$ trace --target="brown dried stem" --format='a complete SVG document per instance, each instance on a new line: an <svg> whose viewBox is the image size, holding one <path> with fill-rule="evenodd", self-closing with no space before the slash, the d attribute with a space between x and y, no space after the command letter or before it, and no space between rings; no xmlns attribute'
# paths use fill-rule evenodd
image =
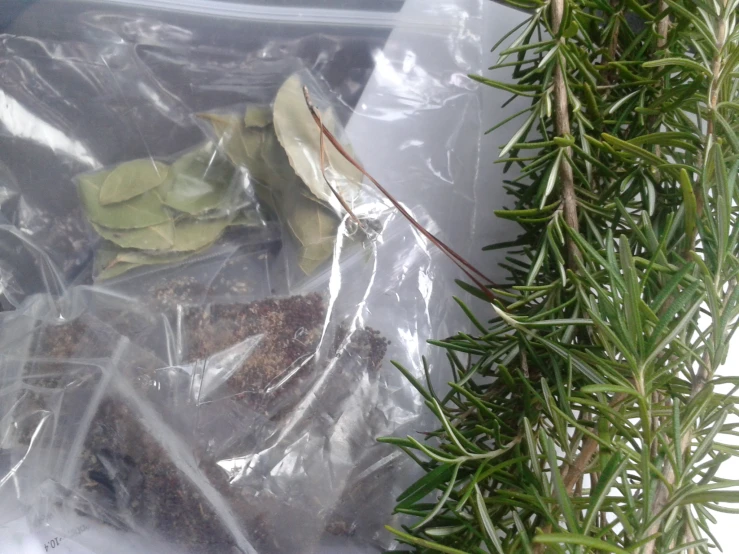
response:
<svg viewBox="0 0 739 554"><path fill-rule="evenodd" d="M360 228L364 228L359 219L348 205L342 195L332 185L326 174L325 147L324 134L320 131L319 146L320 164L321 172L325 182L333 194L338 200L342 207L350 216ZM317 111L316 113L319 119L319 124L322 129L323 127L322 119ZM310 101L308 97L306 97L307 101ZM307 94L307 90L303 92Z"/></svg>
<svg viewBox="0 0 739 554"><path fill-rule="evenodd" d="M572 230L579 231L579 222L573 170L570 161L572 157L572 149L567 147L559 167L559 174L561 186L562 208L565 222ZM571 132L568 97L563 65L564 61L562 57L558 57L553 72L554 119L556 134L561 137L569 136ZM563 465L562 471L566 489L569 494L581 479L590 460L599 447L596 441L589 439L584 442L580 454L572 466ZM564 13L564 0L551 0L551 27L554 35L559 34ZM568 266L573 270L577 268L581 253L569 234L566 243ZM546 545L542 543L534 545L533 554L540 554L545 551ZM551 526L547 526L543 529L543 533L551 533Z"/></svg>
<svg viewBox="0 0 739 554"><path fill-rule="evenodd" d="M554 119L556 134L561 137L569 136L571 132L568 97L563 68L564 61L562 57L558 57L553 71ZM570 162L572 155L572 149L568 146L559 167L559 173L562 190L562 208L565 222L572 230L579 231L579 223L573 171ZM564 12L564 0L553 0L551 4L551 24L552 30L555 35L559 34ZM567 242L568 263L571 269L575 269L577 265L577 259L581 257L579 250L573 240L568 237Z"/></svg>
<svg viewBox="0 0 739 554"><path fill-rule="evenodd" d="M492 302L496 299L489 287L483 284L483 280L494 287L494 282L487 277L474 266L430 232L422 225L374 178L346 150L331 132L325 126L310 98L308 87L303 87L305 101L316 124L325 136L343 157L364 175L420 233L436 246L456 264L484 295Z"/></svg>
<svg viewBox="0 0 739 554"><path fill-rule="evenodd" d="M596 439L589 437L583 441L579 454L571 464L564 463L560 469L563 480L564 487L568 494L572 494L577 484L581 482L593 458L598 451L599 445ZM617 394L609 404L611 408L615 408L625 401L628 396L625 394ZM533 553L538 554L545 552L546 544L539 543L534 546ZM552 525L547 525L542 530L543 534L551 533ZM591 482L591 489L593 485Z"/></svg>

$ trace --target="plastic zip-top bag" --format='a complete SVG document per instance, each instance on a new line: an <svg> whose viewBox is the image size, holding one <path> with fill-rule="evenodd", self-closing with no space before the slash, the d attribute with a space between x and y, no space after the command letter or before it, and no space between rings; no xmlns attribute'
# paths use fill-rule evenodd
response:
<svg viewBox="0 0 739 554"><path fill-rule="evenodd" d="M464 75L479 70L481 5L476 1L425 2L386 0L367 10L363 2L213 2L48 0L31 4L9 1L0 38L0 288L0 516L0 550L18 552L166 553L295 552L386 548L391 542L384 530L408 465L396 451L375 441L378 436L414 431L424 402L389 365L393 359L423 376L423 342L452 326L449 269L430 245L414 232L356 166L363 167L392 191L427 228L470 240L475 222L454 220L452 213L474 209L481 120L479 91ZM329 130L336 144L321 133L319 123Z"/></svg>

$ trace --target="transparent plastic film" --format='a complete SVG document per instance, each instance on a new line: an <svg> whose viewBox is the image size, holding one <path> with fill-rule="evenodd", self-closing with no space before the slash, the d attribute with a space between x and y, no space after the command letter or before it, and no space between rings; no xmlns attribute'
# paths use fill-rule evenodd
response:
<svg viewBox="0 0 739 554"><path fill-rule="evenodd" d="M298 6L198 1L179 7L165 3L67 1L18 6L0 41L0 447L0 550L89 553L267 553L383 550L392 543L383 529L411 466L376 437L412 431L420 422L424 402L389 363L395 360L422 376L426 340L443 335L452 321L450 265L398 213L356 167L363 166L392 190L421 223L437 234L452 207L472 201L479 158L468 136L481 134L479 91L462 76L479 68L479 2L440 2L447 26L426 5L389 1L373 10L312 5L302 21ZM475 224L467 222L453 232L470 237ZM429 131L436 125L447 129L443 142ZM340 145L340 150L322 134L316 118Z"/></svg>

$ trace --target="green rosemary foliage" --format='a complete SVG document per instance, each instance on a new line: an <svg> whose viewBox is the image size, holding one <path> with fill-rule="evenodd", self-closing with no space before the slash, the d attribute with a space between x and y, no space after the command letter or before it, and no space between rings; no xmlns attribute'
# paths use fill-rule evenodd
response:
<svg viewBox="0 0 739 554"><path fill-rule="evenodd" d="M715 511L736 511L739 482L716 477L720 465L739 452L720 437L736 432L726 418L737 414L739 379L719 376L739 314L739 187L738 0L509 0L509 4L530 10L531 18L500 46L497 67L514 67L515 84L474 78L529 101L518 130L499 153L512 178L505 183L514 205L496 215L518 222L522 231L506 263L511 282L495 289L490 322L472 320L477 332L433 342L446 349L454 378L446 396L437 396L404 371L441 424L424 442L411 438L382 438L408 452L426 472L398 498L396 512L412 516L409 527L391 532L417 552L521 553L639 553L708 552L716 543L709 529Z"/></svg>

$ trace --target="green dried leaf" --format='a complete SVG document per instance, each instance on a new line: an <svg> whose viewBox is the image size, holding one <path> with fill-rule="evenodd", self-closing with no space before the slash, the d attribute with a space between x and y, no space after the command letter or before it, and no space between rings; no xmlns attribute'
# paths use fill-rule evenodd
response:
<svg viewBox="0 0 739 554"><path fill-rule="evenodd" d="M292 188L297 183L304 187L291 165L287 154L278 139L274 127L270 126L264 130L264 132L261 155L270 172L270 179L268 183L273 189L279 189Z"/></svg>
<svg viewBox="0 0 739 554"><path fill-rule="evenodd" d="M106 240L110 241L123 248L132 248L146 250L169 250L174 244L174 223L170 220L167 222L149 227L127 230L111 229L92 223L97 233Z"/></svg>
<svg viewBox="0 0 739 554"><path fill-rule="evenodd" d="M184 261L192 256L191 252L182 253L178 252L156 253L134 250L126 250L120 252L116 257L114 263L109 268L119 263L125 263L137 265L154 265L174 263Z"/></svg>
<svg viewBox="0 0 739 554"><path fill-rule="evenodd" d="M228 226L233 227L261 227L265 225L264 221L256 209L241 210L234 218L230 220Z"/></svg>
<svg viewBox="0 0 739 554"><path fill-rule="evenodd" d="M180 260L176 258L186 259L188 255L150 252L138 250L123 249L111 242L103 242L95 253L94 273L96 281L108 280L120 276L129 271L142 266L167 263Z"/></svg>
<svg viewBox="0 0 739 554"><path fill-rule="evenodd" d="M269 107L261 106L248 106L244 118L244 124L247 129L253 127L260 128L264 128L272 124L273 119L272 117L272 113Z"/></svg>
<svg viewBox="0 0 739 554"><path fill-rule="evenodd" d="M255 127L247 128L242 135L242 142L246 157L246 164L250 177L269 187L275 184L279 180L279 176L268 163L267 140L268 134L274 134L271 125L267 128L257 128ZM280 154L273 154L276 156Z"/></svg>
<svg viewBox="0 0 739 554"><path fill-rule="evenodd" d="M122 163L112 170L104 180L100 189L100 205L108 205L123 202L140 195L161 185L169 177L170 168L166 164L148 159L139 159Z"/></svg>
<svg viewBox="0 0 739 554"><path fill-rule="evenodd" d="M312 116L304 98L303 85L298 75L292 75L281 87L276 97L274 109L274 125L277 137L286 152L292 167L314 196L329 205L339 214L344 214L343 209L327 184L320 166L320 156L321 131ZM334 188L350 206L359 194L363 177L362 173L348 161L328 140L324 139L323 144L325 153L324 159L326 175ZM331 109L321 110L322 122L333 135L338 135L338 124Z"/></svg>
<svg viewBox="0 0 739 554"><path fill-rule="evenodd" d="M242 140L247 158L261 158L265 139L266 129L264 128L251 127L245 129L242 135Z"/></svg>
<svg viewBox="0 0 739 554"><path fill-rule="evenodd" d="M93 267L93 274L97 276L115 260L115 258L121 250L121 248L115 244L108 241L102 241L98 247L95 253Z"/></svg>
<svg viewBox="0 0 739 554"><path fill-rule="evenodd" d="M127 201L105 206L100 204L100 190L109 172L99 172L91 174L82 175L77 178L79 195L88 217L92 222L110 229L137 229L162 224L170 221L170 217L163 207L161 200L156 191L149 191L139 195Z"/></svg>
<svg viewBox="0 0 739 554"><path fill-rule="evenodd" d="M172 252L190 252L202 249L216 241L230 224L230 218L225 218L206 220L196 220L188 218L183 218L175 222L174 239L174 243L171 249Z"/></svg>
<svg viewBox="0 0 739 554"><path fill-rule="evenodd" d="M196 116L210 124L217 140L217 145L219 149L225 153L233 164L237 166L247 166L248 161L242 139L242 135L244 130L243 118L236 114L223 113L201 113Z"/></svg>
<svg viewBox="0 0 739 554"><path fill-rule="evenodd" d="M298 263L301 269L307 274L311 274L321 264L332 256L339 225L339 221L334 212L316 200L304 194L299 189L295 188L285 194L281 207L281 213L288 227L300 246Z"/></svg>
<svg viewBox="0 0 739 554"><path fill-rule="evenodd" d="M203 148L188 153L179 158L172 166L171 177L166 186L166 192L164 198L164 204L178 211L194 215L218 209L228 200L231 184L235 171L232 164L209 148Z"/></svg>
<svg viewBox="0 0 739 554"><path fill-rule="evenodd" d="M95 278L96 281L100 281L109 280L122 275L127 272L136 268L142 267L140 264L120 262L110 267L105 268L98 273Z"/></svg>

